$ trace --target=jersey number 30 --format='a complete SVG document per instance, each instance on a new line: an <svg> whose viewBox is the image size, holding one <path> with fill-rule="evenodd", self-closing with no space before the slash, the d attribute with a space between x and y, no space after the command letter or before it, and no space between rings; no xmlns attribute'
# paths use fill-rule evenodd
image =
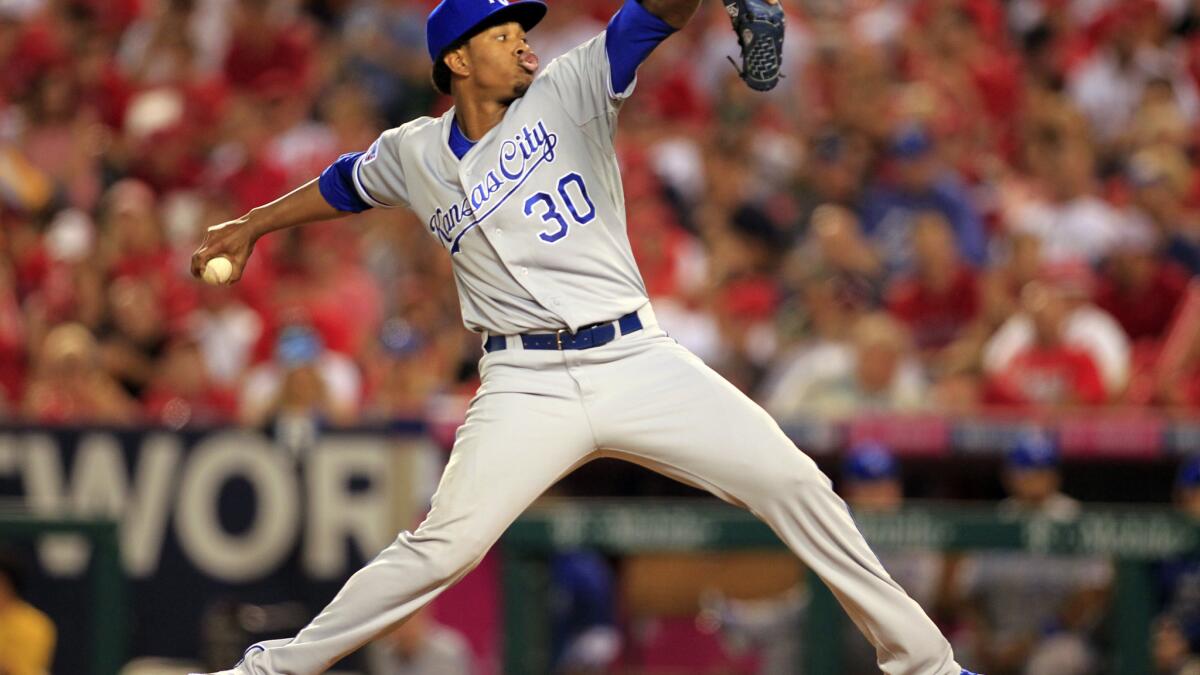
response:
<svg viewBox="0 0 1200 675"><path fill-rule="evenodd" d="M572 172L560 177L557 186L557 195L566 206L574 222L580 225L586 225L595 218L596 212L594 204L590 198L583 180L579 174ZM528 217L533 215L539 204L544 205L544 209L539 215L544 223L554 223L557 227L540 232L538 236L542 241L553 244L565 237L570 227L560 211L559 203L550 193L540 192L529 197L524 204L524 213ZM582 213L580 209L581 204L586 204L586 208Z"/></svg>

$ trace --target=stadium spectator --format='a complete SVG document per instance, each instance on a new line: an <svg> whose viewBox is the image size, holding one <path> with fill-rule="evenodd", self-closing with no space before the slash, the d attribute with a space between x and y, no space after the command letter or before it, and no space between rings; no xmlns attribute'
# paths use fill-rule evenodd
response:
<svg viewBox="0 0 1200 675"><path fill-rule="evenodd" d="M1051 408L1098 404L1106 401L1106 393L1099 369L1088 351L1069 342L1066 333L1068 311L1065 300L1057 290L1040 284L1030 284L1023 293L1023 309L1031 324L1033 333L1031 341L1017 348L1007 360L992 372L987 386L989 402L1003 405L1036 405Z"/></svg>
<svg viewBox="0 0 1200 675"><path fill-rule="evenodd" d="M158 360L143 397L147 419L170 428L177 429L189 426L215 426L236 419L237 405L236 398L231 390L216 386L211 382L198 343L188 338L178 338L165 346L163 356Z"/></svg>
<svg viewBox="0 0 1200 675"><path fill-rule="evenodd" d="M230 12L230 43L224 59L223 69L225 77L232 86L243 91L260 91L272 88L287 89L305 89L310 83L313 49L313 28L307 21L269 0L244 0L234 4Z"/></svg>
<svg viewBox="0 0 1200 675"><path fill-rule="evenodd" d="M889 312L905 323L912 332L917 348L927 353L943 348L959 338L965 328L976 319L979 308L979 293L976 272L961 261L954 244L953 234L948 224L937 212L926 212L915 217L912 235L912 247L914 258L913 274L893 281L888 291L887 304Z"/></svg>
<svg viewBox="0 0 1200 675"><path fill-rule="evenodd" d="M1020 294L1020 311L1006 320L984 346L982 361L986 373L1003 385L1006 371L1029 368L1031 373L1047 373L1057 384L1046 393L1046 402L1052 405L1079 403L1100 403L1119 396L1129 380L1130 358L1130 340L1112 316L1090 303L1092 277L1086 268L1069 266L1044 275L1045 281L1025 285ZM1036 403L1041 399L1029 391L1023 396L1007 387L1001 386L997 391L1002 400L1009 402L1005 394ZM1100 376L1100 392L1092 385L1088 367L1081 357L1085 353ZM1013 363L1023 354L1022 362Z"/></svg>
<svg viewBox="0 0 1200 675"><path fill-rule="evenodd" d="M948 584L959 619L969 628L963 647L973 652L987 672L1002 675L1021 673L1028 675L1082 675L1095 672L1098 666L1094 635L1105 608L1112 577L1111 564L1106 560L1023 553L995 552L968 555L953 568L954 577ZM1004 485L1010 496L999 505L1000 514L1012 517L1036 517L1059 521L1071 520L1079 514L1080 504L1060 491L1059 452L1053 442L1040 435L1025 435L1009 450L1004 471Z"/></svg>
<svg viewBox="0 0 1200 675"><path fill-rule="evenodd" d="M1153 249L1153 242L1147 237L1137 237L1127 241L1109 257L1104 268L1104 274L1099 277L1095 294L1095 305L1114 317L1133 342L1156 342L1165 335L1189 281L1189 275L1176 265L1157 257Z"/></svg>
<svg viewBox="0 0 1200 675"><path fill-rule="evenodd" d="M1162 605L1151 635L1151 649L1157 671L1165 675L1194 675L1200 672L1200 561L1194 555L1165 560L1157 567ZM1180 512L1192 519L1200 519L1200 460L1192 456L1183 462L1177 473L1174 488L1174 502Z"/></svg>
<svg viewBox="0 0 1200 675"><path fill-rule="evenodd" d="M1178 54L1166 46L1169 25L1161 15L1160 3L1150 0L1111 2L1106 15L1098 18L1096 29L1101 35L1097 46L1086 59L1075 67L1068 81L1068 90L1073 100L1087 116L1092 128L1102 142L1117 143L1128 129L1136 108L1151 88L1156 85L1163 87L1187 122L1195 120L1200 107L1194 83L1187 75Z"/></svg>
<svg viewBox="0 0 1200 675"><path fill-rule="evenodd" d="M417 612L399 626L367 647L367 675L471 675L476 672L473 655L465 638L455 630L439 623L426 610Z"/></svg>
<svg viewBox="0 0 1200 675"><path fill-rule="evenodd" d="M1025 152L1032 169L1030 180L1032 189L1024 194L1010 191L1002 205L1007 226L1013 231L1031 234L1040 239L1043 259L1053 265L1088 264L1097 262L1117 246L1124 232L1135 225L1098 194L1095 150L1072 124L1068 111L1053 116L1031 131Z"/></svg>
<svg viewBox="0 0 1200 675"><path fill-rule="evenodd" d="M216 288L205 288L200 290L199 305L186 319L185 330L197 341L208 376L216 383L225 387L233 387L249 369L252 362L254 348L263 334L264 328L262 317L232 294Z"/></svg>
<svg viewBox="0 0 1200 675"><path fill-rule="evenodd" d="M731 74L712 67L731 46L705 37L725 20L716 9L640 72L657 96L631 101L618 142L629 191L630 232L651 293L681 337L746 388L767 392L803 350L821 354L865 311L886 309L909 326L925 361L935 402L968 412L981 401L981 384L1032 343L1033 325L1021 308L1020 289L1050 268L1100 265L1094 288L1073 291L1066 342L1087 347L1106 384L1104 399L1156 404L1191 400L1182 383L1168 395L1122 396L1131 362L1118 326L1141 345L1160 342L1184 278L1200 269L1198 193L1190 161L1197 110L1195 10L1134 3L951 2L820 4L791 7L787 81L771 96L749 96ZM5 310L2 376L10 398L23 401L37 346L57 324L78 321L110 347L120 312L106 282L135 277L154 294L166 336L196 335L214 384L235 387L269 351L282 324L300 307L328 346L367 364L385 317L404 316L426 337L456 325L447 270L428 278L433 257L421 225L395 212L366 214L362 229L333 224L309 241L268 236L238 289L199 289L180 272L195 228L285 191L341 152L365 146L384 127L439 108L422 60L424 6L413 2L92 2L14 3L0 8L0 139L1 253L15 278ZM612 7L599 0L557 11L532 39L549 55L596 28ZM934 214L945 220L961 263L950 263L944 236L921 224ZM469 361L478 345L457 339L440 359ZM125 367L121 380L136 395L147 385ZM179 220L177 203L201 203L200 213ZM436 308L410 318L423 297ZM1085 291L1117 321L1083 302ZM1138 346L1139 369L1154 356Z"/></svg>
<svg viewBox="0 0 1200 675"><path fill-rule="evenodd" d="M863 316L855 321L848 338L821 350L818 358L799 358L787 366L763 395L766 409L779 419L793 419L804 416L843 417L864 411L909 411L919 409L925 404L926 389L921 369L912 351L906 332L901 324L885 314L876 313Z"/></svg>
<svg viewBox="0 0 1200 675"><path fill-rule="evenodd" d="M868 139L861 134L837 129L825 129L817 132L811 138L807 161L800 166L797 186L799 207L798 222L805 223L810 222L816 209L823 204L835 204L850 208L858 202L871 155ZM797 244L804 243L802 238Z"/></svg>
<svg viewBox="0 0 1200 675"><path fill-rule="evenodd" d="M1166 259L1179 265L1190 275L1200 274L1200 219L1189 196L1194 188L1194 171L1187 157L1179 147L1158 147L1142 150L1130 157L1126 171L1132 191L1131 216L1141 224L1142 228L1154 230L1156 244L1162 242Z"/></svg>
<svg viewBox="0 0 1200 675"><path fill-rule="evenodd" d="M596 675L612 671L621 653L623 639L617 623L617 605L618 591L612 564L599 553L581 550L559 553L551 559L551 579L555 601L552 612L552 671L564 675Z"/></svg>
<svg viewBox="0 0 1200 675"><path fill-rule="evenodd" d="M7 675L50 675L56 638L55 625L48 616L23 599L23 567L17 559L4 551L0 556L0 673Z"/></svg>
<svg viewBox="0 0 1200 675"><path fill-rule="evenodd" d="M22 406L23 414L28 420L43 424L124 424L136 421L138 416L136 403L114 379L101 367L99 349L93 336L85 327L77 323L64 323L51 329L38 350L32 375L25 392Z"/></svg>
<svg viewBox="0 0 1200 675"><path fill-rule="evenodd" d="M929 132L917 126L906 126L899 128L889 144L895 174L893 178L879 182L866 193L860 206L863 230L879 252L890 272L911 270L913 253L910 243L916 220L921 213L931 211L941 214L952 230L955 242L964 260L973 265L984 263L986 248L985 231L978 210L972 203L961 179L941 161Z"/></svg>
<svg viewBox="0 0 1200 675"><path fill-rule="evenodd" d="M27 361L25 317L20 306L15 271L7 258L0 258L0 400L4 405L0 406L0 410L7 410L10 403L17 400L23 387Z"/></svg>
<svg viewBox="0 0 1200 675"><path fill-rule="evenodd" d="M163 304L146 281L135 277L126 277L115 280L108 288L108 303L110 310L110 323L100 328L100 337L102 362L106 371L117 380L134 399L139 399L155 373L157 362L165 352L169 337L163 314Z"/></svg>
<svg viewBox="0 0 1200 675"><path fill-rule="evenodd" d="M1200 675L1200 658L1197 654L1197 640L1200 639L1195 626L1185 626L1170 616L1158 618L1153 627L1151 649L1156 675Z"/></svg>
<svg viewBox="0 0 1200 675"><path fill-rule="evenodd" d="M364 375L366 379L363 418L379 420L407 419L418 418L424 415L431 396L436 394L447 384L449 367L447 350L432 343L404 319L394 318L384 323L375 342L364 350Z"/></svg>
<svg viewBox="0 0 1200 675"><path fill-rule="evenodd" d="M327 425L337 426L350 423L357 416L361 389L361 376L357 366L345 355L326 349L320 336L311 326L293 323L280 331L275 347L274 360L257 365L248 374L243 384L239 404L239 418L243 424L256 427L272 422L283 428L291 428L304 443L311 441L318 428Z"/></svg>

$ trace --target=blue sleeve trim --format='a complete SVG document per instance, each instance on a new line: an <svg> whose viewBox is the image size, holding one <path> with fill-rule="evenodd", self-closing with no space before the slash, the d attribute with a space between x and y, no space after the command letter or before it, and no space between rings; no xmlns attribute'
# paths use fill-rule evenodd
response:
<svg viewBox="0 0 1200 675"><path fill-rule="evenodd" d="M450 148L460 161L476 144L465 136L457 122L456 116L451 122L451 128L448 143Z"/></svg>
<svg viewBox="0 0 1200 675"><path fill-rule="evenodd" d="M355 187L353 175L358 158L365 153L361 152L344 154L323 171L318 181L320 191L325 200L338 211L357 213L370 209L372 205L363 200Z"/></svg>
<svg viewBox="0 0 1200 675"><path fill-rule="evenodd" d="M612 18L607 27L605 47L610 67L612 92L616 98L627 93L635 78L638 67L660 43L676 30L659 17L644 8L638 0L628 0Z"/></svg>

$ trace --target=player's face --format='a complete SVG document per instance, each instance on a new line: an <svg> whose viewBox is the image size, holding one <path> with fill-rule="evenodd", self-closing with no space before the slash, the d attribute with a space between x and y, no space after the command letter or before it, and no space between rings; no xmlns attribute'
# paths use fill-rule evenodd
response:
<svg viewBox="0 0 1200 675"><path fill-rule="evenodd" d="M526 33L518 22L509 22L488 29L471 38L467 45L468 55L473 83L478 91L494 95L503 100L512 100L524 95L533 80L539 64L538 58L526 40Z"/></svg>
<svg viewBox="0 0 1200 675"><path fill-rule="evenodd" d="M1040 503L1057 492L1060 485L1060 478L1057 470L1052 468L1041 468L1039 469L1011 469L1006 473L1005 484L1010 494L1019 501L1034 504Z"/></svg>
<svg viewBox="0 0 1200 675"><path fill-rule="evenodd" d="M1200 519L1200 487L1188 487L1177 490L1177 504L1182 511L1193 518Z"/></svg>
<svg viewBox="0 0 1200 675"><path fill-rule="evenodd" d="M865 511L880 512L886 512L896 510L902 505L903 499L902 485L899 480L887 479L882 480L850 481L845 486L845 499L853 508Z"/></svg>

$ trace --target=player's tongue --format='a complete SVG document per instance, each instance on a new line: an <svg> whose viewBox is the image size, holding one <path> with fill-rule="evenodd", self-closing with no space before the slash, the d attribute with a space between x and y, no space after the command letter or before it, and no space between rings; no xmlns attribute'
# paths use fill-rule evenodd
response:
<svg viewBox="0 0 1200 675"><path fill-rule="evenodd" d="M519 65L531 74L535 72L539 65L539 60L536 54L531 51L523 52L519 57Z"/></svg>

